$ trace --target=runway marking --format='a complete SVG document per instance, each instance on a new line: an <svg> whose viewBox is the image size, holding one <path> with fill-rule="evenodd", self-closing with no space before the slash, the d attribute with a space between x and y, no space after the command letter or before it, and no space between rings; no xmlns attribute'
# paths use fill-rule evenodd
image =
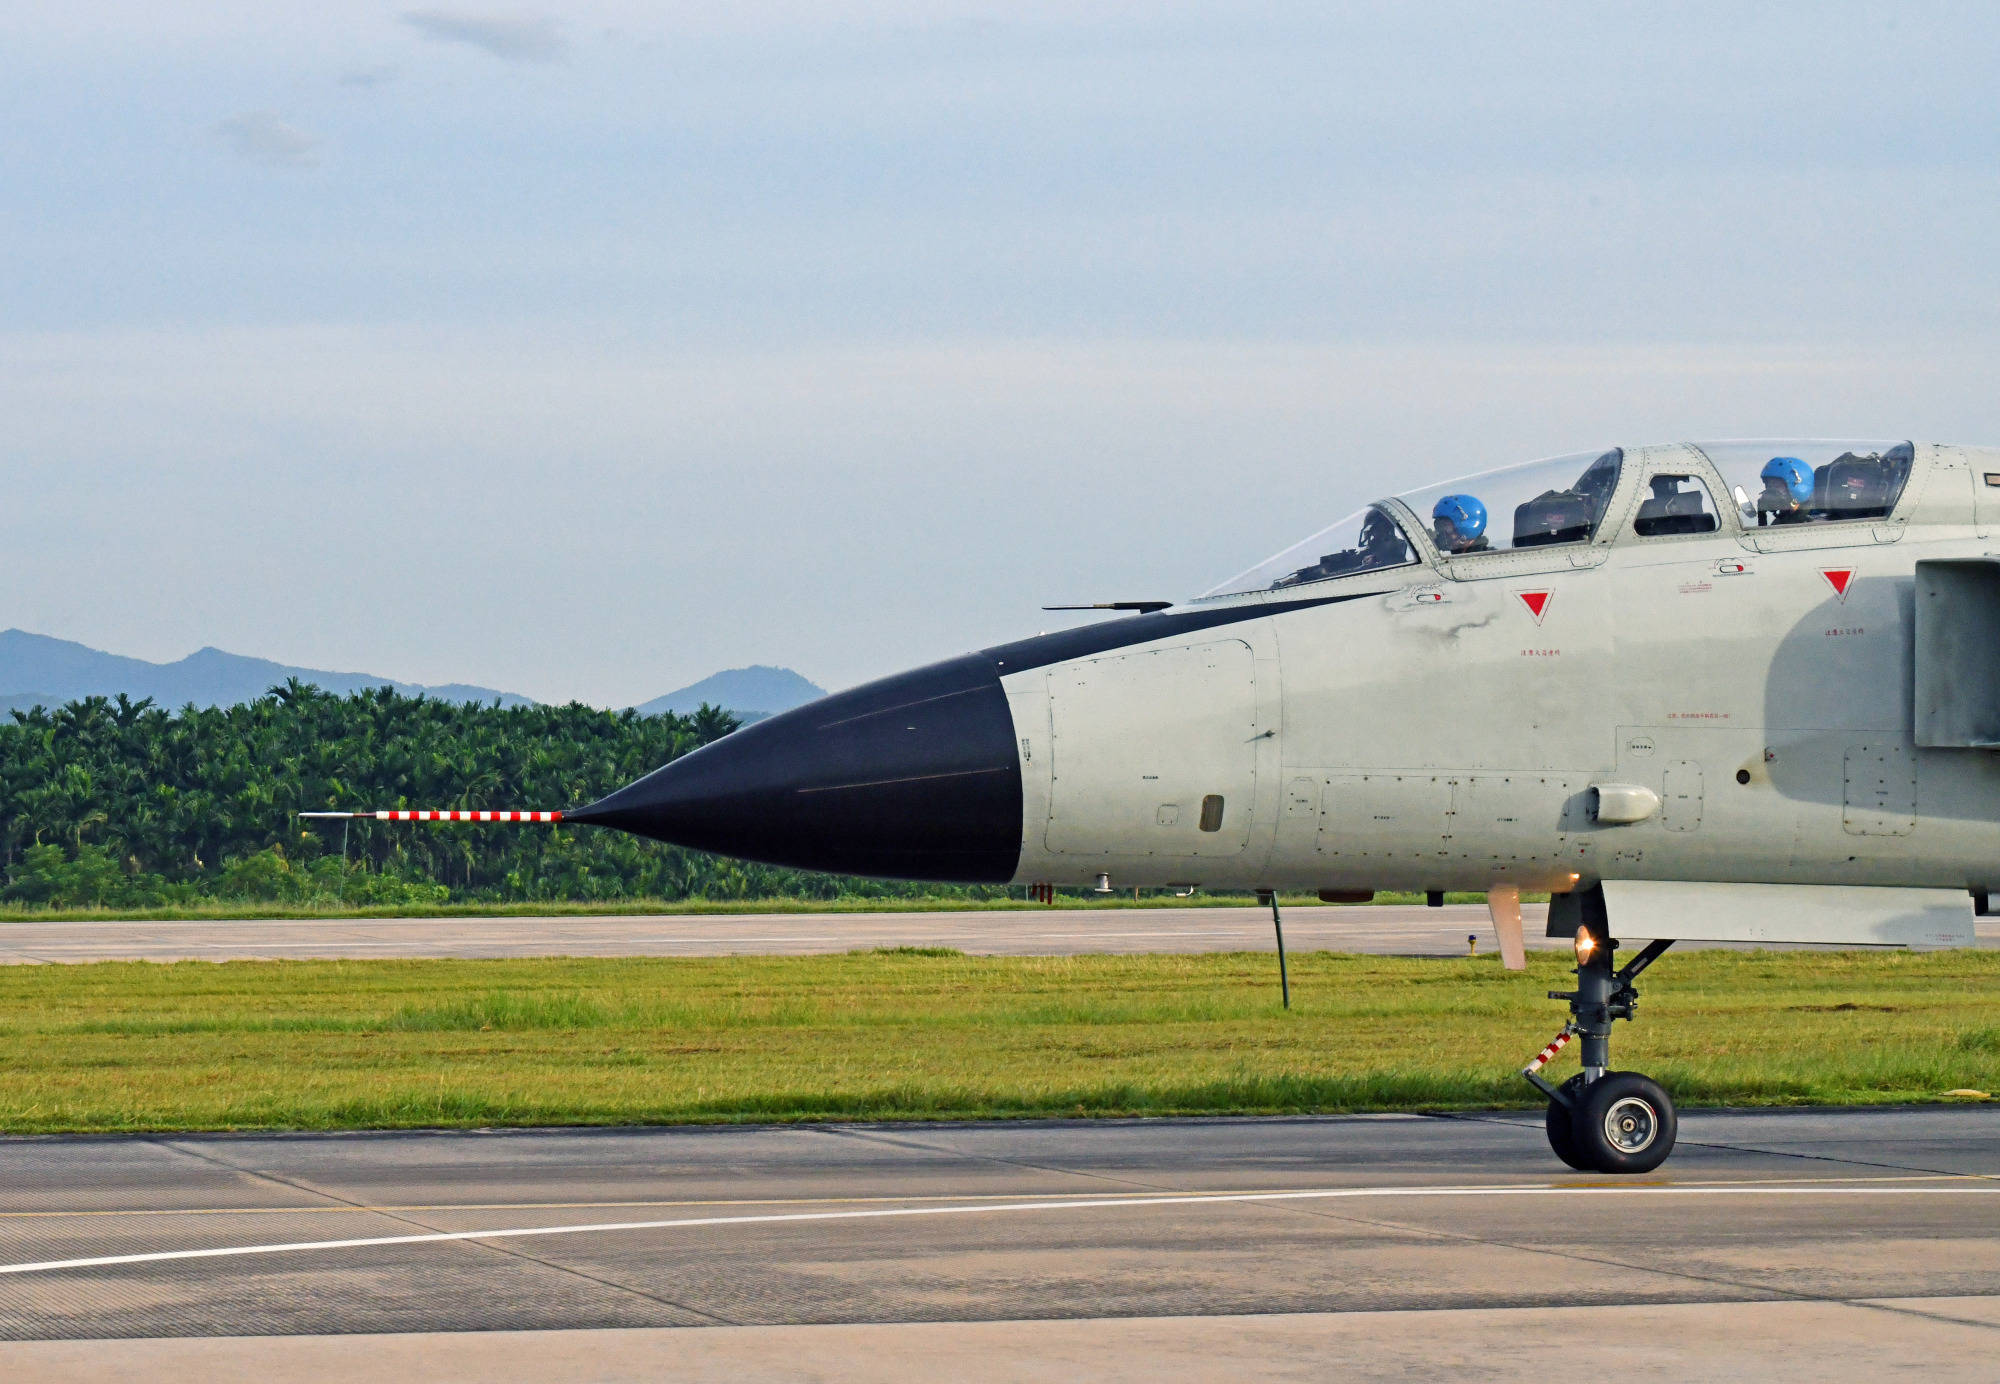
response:
<svg viewBox="0 0 2000 1384"><path fill-rule="evenodd" d="M0 1211L0 1220L194 1216L455 1213L482 1211L531 1211L730 1206L872 1205L887 1203L936 1202L971 1203L1019 1200L1020 1193L961 1194L957 1193L858 1196L646 1199L549 1202L381 1204L346 1203L334 1205L146 1208ZM1804 1187L1816 1183L1848 1186L1922 1182L2000 1182L2000 1173L1923 1173L1875 1177L1863 1176L1794 1177L1671 1182L1663 1180L1629 1181L1609 1190L1632 1190L1644 1187L1674 1187L1682 1189ZM1100 1199L1098 1192L1044 1193L1037 1200L1085 1202ZM1575 1180L1552 1184L1528 1184L1530 1190L1595 1187L1603 1185ZM1134 1202L1191 1195L1172 1191L1129 1193ZM1197 1195L1210 1199L1259 1193L1223 1189ZM1387 1118L1421 1118L1392 1115Z"/></svg>
<svg viewBox="0 0 2000 1384"><path fill-rule="evenodd" d="M1272 1203L1333 1200L1504 1197L1516 1196L1649 1198L1683 1196L2000 1196L2000 1185L1977 1183L1945 1187L1822 1185L1609 1186L1543 1185L1311 1189L1289 1191L1020 1201L969 1205L702 1217L461 1231L164 1251L0 1265L0 1276L174 1261L393 1246L687 1228L1109 1209L1182 1205Z"/></svg>

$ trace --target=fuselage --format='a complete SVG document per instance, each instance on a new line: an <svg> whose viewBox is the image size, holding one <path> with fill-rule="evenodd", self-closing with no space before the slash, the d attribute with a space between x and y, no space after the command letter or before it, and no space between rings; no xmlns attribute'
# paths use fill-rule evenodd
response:
<svg viewBox="0 0 2000 1384"><path fill-rule="evenodd" d="M1376 507L1410 534L1404 559L1382 570L1293 574L1273 585L1004 645L856 688L742 730L571 816L729 854L810 868L968 882L1325 890L1555 888L1610 878L2000 887L2000 766L1989 748L1918 744L1914 594L1919 561L1983 558L2000 515L2000 450L1914 445L1888 512L1846 521L1760 525L1738 483L1703 450L1685 445L1624 449L1587 539L1453 554L1429 537L1424 516L1390 501ZM1664 522L1659 477L1709 497L1712 528ZM1648 790L1659 806L1636 822L1600 820L1598 790L1609 784Z"/></svg>

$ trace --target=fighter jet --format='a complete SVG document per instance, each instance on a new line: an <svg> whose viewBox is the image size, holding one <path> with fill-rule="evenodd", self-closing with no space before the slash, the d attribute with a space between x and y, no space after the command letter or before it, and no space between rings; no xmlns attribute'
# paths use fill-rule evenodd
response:
<svg viewBox="0 0 2000 1384"><path fill-rule="evenodd" d="M2000 450L1881 441L1783 441L1607 447L1468 477L1376 502L1188 602L1114 602L1138 613L994 647L866 684L741 729L583 808L525 816L606 826L726 855L801 868L929 881L1114 889L1132 886L1309 892L1344 901L1386 890L1485 892L1508 965L1523 965L1519 895L1549 892L1548 935L1575 939L1568 1023L1523 1073L1546 1094L1550 1146L1576 1169L1635 1174L1658 1167L1675 1144L1676 1111L1658 1082L1610 1065L1611 1025L1634 1014L1637 977L1676 940L1923 947L1966 946L2000 874L2000 562ZM1558 1087L1539 1071L1570 1038L1580 1039L1582 1071ZM1648 941L1622 966L1618 934ZM507 814L370 813L378 818Z"/></svg>

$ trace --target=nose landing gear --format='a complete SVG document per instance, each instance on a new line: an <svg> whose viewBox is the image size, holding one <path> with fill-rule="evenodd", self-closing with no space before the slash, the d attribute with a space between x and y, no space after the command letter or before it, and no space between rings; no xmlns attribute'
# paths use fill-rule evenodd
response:
<svg viewBox="0 0 2000 1384"><path fill-rule="evenodd" d="M1608 938L1599 944L1585 929L1577 935L1577 990L1550 993L1550 998L1568 1000L1572 1018L1565 1028L1523 1071L1523 1076L1549 1097L1545 1124L1551 1148L1567 1165L1582 1171L1641 1174L1657 1168L1673 1150L1678 1121L1670 1098L1660 1085L1641 1073L1609 1071L1609 1036L1613 1020L1631 1018L1639 997L1631 981L1671 946L1671 940L1653 941L1621 969L1613 969L1617 942ZM1543 1079L1538 1072L1573 1038L1580 1038L1583 1070L1558 1087Z"/></svg>

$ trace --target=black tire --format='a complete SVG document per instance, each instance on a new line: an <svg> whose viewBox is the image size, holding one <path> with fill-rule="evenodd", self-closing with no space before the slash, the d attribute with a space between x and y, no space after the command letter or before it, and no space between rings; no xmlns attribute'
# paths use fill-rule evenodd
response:
<svg viewBox="0 0 2000 1384"><path fill-rule="evenodd" d="M1585 1088L1571 1122L1571 1134L1582 1156L1589 1160L1597 1171L1616 1174L1642 1174L1656 1169L1671 1154L1677 1134L1677 1118L1669 1095L1652 1079L1633 1072L1610 1072Z"/></svg>
<svg viewBox="0 0 2000 1384"><path fill-rule="evenodd" d="M1586 1161L1585 1154L1578 1147L1572 1128L1574 1107L1581 1102L1584 1089L1583 1077L1580 1072L1572 1077L1559 1088L1571 1099L1571 1106L1552 1100L1547 1106L1545 1120L1548 1141L1555 1154L1570 1168L1586 1172L1597 1170Z"/></svg>

